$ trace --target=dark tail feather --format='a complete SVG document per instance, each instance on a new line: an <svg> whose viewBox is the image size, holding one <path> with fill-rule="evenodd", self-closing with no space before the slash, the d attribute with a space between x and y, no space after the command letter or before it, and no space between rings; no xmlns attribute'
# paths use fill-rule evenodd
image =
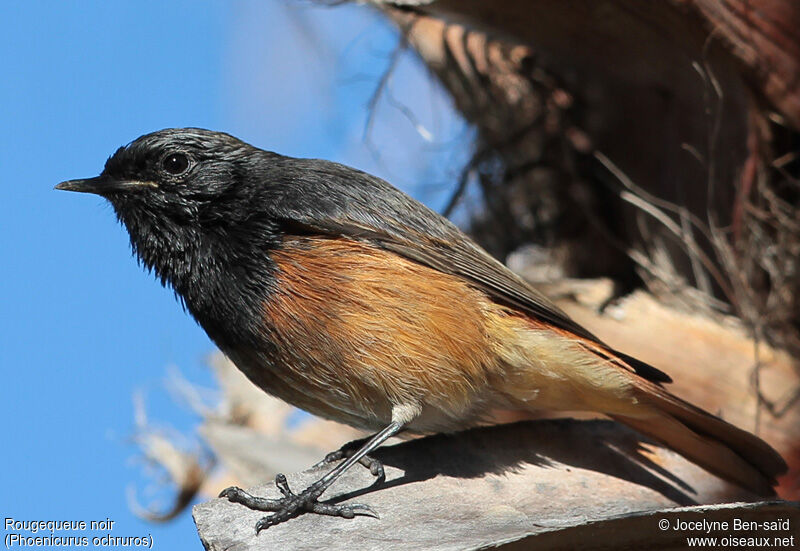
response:
<svg viewBox="0 0 800 551"><path fill-rule="evenodd" d="M668 446L717 476L737 484L762 496L773 496L776 477L787 472L787 465L783 459L774 449L761 439L728 423L717 417L672 395L658 386L643 381L636 387L642 403L652 406L656 413L655 417L637 418L615 415L615 419Z"/></svg>

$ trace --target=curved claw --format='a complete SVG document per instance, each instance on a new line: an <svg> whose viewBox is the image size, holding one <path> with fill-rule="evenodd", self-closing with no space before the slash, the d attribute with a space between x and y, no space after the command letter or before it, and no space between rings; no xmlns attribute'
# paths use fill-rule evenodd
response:
<svg viewBox="0 0 800 551"><path fill-rule="evenodd" d="M383 465L378 460L374 460L370 465L370 473L374 476L379 479L385 479L385 473Z"/></svg>
<svg viewBox="0 0 800 551"><path fill-rule="evenodd" d="M322 460L314 464L311 468L315 468L327 465L334 462L345 458L346 455L342 449L336 451L328 453Z"/></svg>
<svg viewBox="0 0 800 551"><path fill-rule="evenodd" d="M341 517L348 519L352 519L357 516L368 516L374 518L380 518L378 514L371 507L362 504L342 505L335 504L314 502L306 505L306 510L318 514Z"/></svg>
<svg viewBox="0 0 800 551"><path fill-rule="evenodd" d="M352 510L355 516L366 516L378 519L381 519L378 513L368 505L360 504L352 504L354 505L344 506ZM346 518L352 518L351 516Z"/></svg>
<svg viewBox="0 0 800 551"><path fill-rule="evenodd" d="M275 478L275 484L281 493L286 497L290 497L295 495L289 487L288 482L284 474L278 473Z"/></svg>
<svg viewBox="0 0 800 551"><path fill-rule="evenodd" d="M241 489L237 488L239 487L232 486L226 488L222 490L218 496L218 498L229 497L235 492Z"/></svg>
<svg viewBox="0 0 800 551"><path fill-rule="evenodd" d="M278 513L266 516L257 521L255 527L256 533L257 535L263 530L280 523L286 519L278 519L279 516Z"/></svg>
<svg viewBox="0 0 800 551"><path fill-rule="evenodd" d="M229 501L236 502L240 501L243 495L250 495L240 488L236 486L232 486L222 490L218 497L221 498L227 498Z"/></svg>

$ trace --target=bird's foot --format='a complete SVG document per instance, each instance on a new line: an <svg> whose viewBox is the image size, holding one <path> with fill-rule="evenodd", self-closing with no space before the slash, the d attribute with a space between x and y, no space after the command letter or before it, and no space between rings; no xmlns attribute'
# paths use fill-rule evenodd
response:
<svg viewBox="0 0 800 551"><path fill-rule="evenodd" d="M342 459L346 459L352 456L364 444L367 439L359 439L344 444L340 449L326 455L324 459L313 466L315 467L324 466ZM378 460L368 455L366 455L359 460L359 463L368 469L372 475L382 481L385 477L384 465Z"/></svg>
<svg viewBox="0 0 800 551"><path fill-rule="evenodd" d="M241 504L253 510L274 512L262 518L256 524L256 533L307 512L351 519L357 516L368 516L379 518L378 514L367 505L355 504L341 505L335 504L321 503L317 500L327 487L320 480L311 485L299 494L295 494L289 487L286 478L283 474L278 474L275 479L276 486L285 497L277 499L269 499L254 496L237 487L230 487L222 491L219 497L224 497L232 502Z"/></svg>

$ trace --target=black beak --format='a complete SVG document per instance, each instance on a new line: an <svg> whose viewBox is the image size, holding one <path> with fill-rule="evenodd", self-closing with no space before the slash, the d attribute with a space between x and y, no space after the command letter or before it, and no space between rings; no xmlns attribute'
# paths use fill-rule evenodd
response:
<svg viewBox="0 0 800 551"><path fill-rule="evenodd" d="M158 187L157 183L146 181L135 181L119 180L101 175L94 178L71 180L60 183L54 189L86 193L94 193L105 197L118 192L132 191L137 189Z"/></svg>
<svg viewBox="0 0 800 551"><path fill-rule="evenodd" d="M92 178L71 180L62 182L56 185L54 189L87 193L93 193L102 195L108 191L111 186L108 185L109 182L104 178L100 176Z"/></svg>

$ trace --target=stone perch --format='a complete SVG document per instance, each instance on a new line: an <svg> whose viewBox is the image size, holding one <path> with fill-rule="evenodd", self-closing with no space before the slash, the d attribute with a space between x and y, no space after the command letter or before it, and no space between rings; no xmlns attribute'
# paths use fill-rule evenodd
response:
<svg viewBox="0 0 800 551"><path fill-rule="evenodd" d="M307 514L256 534L253 525L263 515L219 498L196 506L193 513L202 542L207 550L291 549L296 550L400 550L413 549L454 550L494 548L513 549L569 549L578 545L583 549L606 549L640 545L661 549L684 548L686 536L746 536L749 532L704 533L659 529L660 519L703 520L769 520L790 519L791 532L779 531L764 535L790 537L800 525L800 507L792 502L730 503L751 502L758 498L711 475L672 452L642 440L637 433L610 421L553 419L474 429L453 435L437 435L382 448L374 454L386 467L386 481L376 483L367 470L356 465L322 496L333 502L368 503L382 518L358 517L352 520ZM289 486L298 490L313 482L330 466L288 475ZM248 491L260 496L279 497L275 484L269 481Z"/></svg>

